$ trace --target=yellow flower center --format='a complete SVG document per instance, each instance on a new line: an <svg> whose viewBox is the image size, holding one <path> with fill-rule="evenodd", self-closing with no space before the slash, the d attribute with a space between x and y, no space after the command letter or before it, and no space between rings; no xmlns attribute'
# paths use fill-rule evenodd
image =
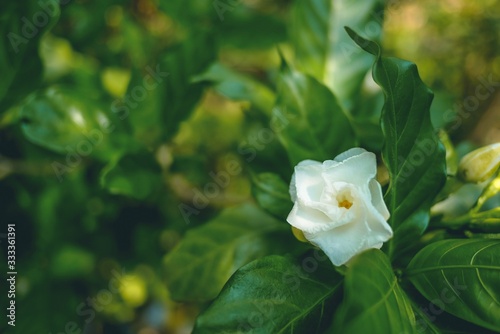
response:
<svg viewBox="0 0 500 334"><path fill-rule="evenodd" d="M350 209L352 207L353 203L345 199L341 201L338 204L339 207L344 207L342 208Z"/></svg>

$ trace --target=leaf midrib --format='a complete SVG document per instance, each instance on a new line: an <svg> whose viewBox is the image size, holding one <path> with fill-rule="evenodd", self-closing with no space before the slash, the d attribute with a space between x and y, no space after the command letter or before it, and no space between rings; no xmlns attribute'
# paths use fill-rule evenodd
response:
<svg viewBox="0 0 500 334"><path fill-rule="evenodd" d="M403 276L407 278L429 272L446 270L447 269L465 269L474 270L478 269L491 270L500 271L500 266L482 265L465 264L461 265L455 265L435 266L417 269L411 269L405 272Z"/></svg>
<svg viewBox="0 0 500 334"><path fill-rule="evenodd" d="M328 298L332 296L341 285L343 281L342 279L341 281L331 288L331 290L327 293L320 299L319 299L303 312L300 313L286 324L277 334L281 334L285 332L283 331L290 326L298 320L298 319L303 318L314 308L321 303L322 303Z"/></svg>

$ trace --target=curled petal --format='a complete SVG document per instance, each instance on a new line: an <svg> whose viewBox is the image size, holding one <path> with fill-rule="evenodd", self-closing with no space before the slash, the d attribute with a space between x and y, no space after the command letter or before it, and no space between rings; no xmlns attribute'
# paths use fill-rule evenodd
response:
<svg viewBox="0 0 500 334"><path fill-rule="evenodd" d="M374 179L372 179L369 183L369 187L372 201L373 205L378 211L383 218L384 220L388 220L390 216L390 214L385 203L383 199L382 190L380 184Z"/></svg>
<svg viewBox="0 0 500 334"><path fill-rule="evenodd" d="M327 183L342 181L358 185L365 185L376 176L377 169L376 168L376 156L372 153L366 151L358 155L353 156L341 162L326 169L323 173L323 177Z"/></svg>
<svg viewBox="0 0 500 334"><path fill-rule="evenodd" d="M295 203L299 197L308 200L313 200L316 198L317 192L321 193L323 187L323 183L321 176L322 164L319 162L311 160L306 160L301 162L295 167L290 186L290 196Z"/></svg>

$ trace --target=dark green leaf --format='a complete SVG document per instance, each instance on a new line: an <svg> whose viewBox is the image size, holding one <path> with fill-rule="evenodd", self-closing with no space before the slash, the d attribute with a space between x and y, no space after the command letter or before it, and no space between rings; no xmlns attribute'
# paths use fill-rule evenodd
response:
<svg viewBox="0 0 500 334"><path fill-rule="evenodd" d="M427 314L417 305L412 304L412 308L414 312L416 319L416 328L419 333L436 334L441 334L442 332L429 318Z"/></svg>
<svg viewBox="0 0 500 334"><path fill-rule="evenodd" d="M42 65L38 53L39 41L43 34L53 26L58 19L60 14L59 6L55 1L46 3L35 0L23 1L25 2L9 1L2 1L0 5L0 72L2 76L0 83L0 114L13 104L19 101L28 93L39 86L42 76Z"/></svg>
<svg viewBox="0 0 500 334"><path fill-rule="evenodd" d="M236 272L210 307L198 317L193 334L244 333L248 332L265 334L272 333L321 333L324 326L328 324L328 314L332 313L336 298L341 289L342 277L336 273L330 263L326 263L325 268L317 267L318 263L314 257L309 257L302 261L302 270L299 266L300 262L290 258L278 256L270 256L250 263ZM307 259L311 264L313 260L316 267L310 267L305 264Z"/></svg>
<svg viewBox="0 0 500 334"><path fill-rule="evenodd" d="M405 275L426 298L434 303L438 307L458 317L495 331L500 331L500 265L498 254L500 253L500 241L494 240L475 239L473 240L445 240L433 243L419 252L410 263Z"/></svg>
<svg viewBox="0 0 500 334"><path fill-rule="evenodd" d="M399 285L388 258L384 253L379 250L373 249L360 254L351 261L345 275L344 300L335 317L331 333L353 334L364 333L416 333L415 324L415 317L408 297Z"/></svg>
<svg viewBox="0 0 500 334"><path fill-rule="evenodd" d="M416 326L418 333L435 334L467 334L471 333L492 334L496 332L491 331L467 321L456 317L448 313L425 298L411 285L406 285L405 290L410 297L415 315L416 319Z"/></svg>
<svg viewBox="0 0 500 334"><path fill-rule="evenodd" d="M366 74L370 68L372 61L371 57L354 46L345 31L344 26L349 25L361 31L369 33L372 39L379 43L382 31L381 25L383 20L383 0L297 0L294 5L291 32L291 38L300 70L309 73L332 89L345 109L351 111L357 97Z"/></svg>
<svg viewBox="0 0 500 334"><path fill-rule="evenodd" d="M247 204L242 206L226 209L217 217L200 227L190 230L179 245L166 257L165 262L167 281L172 296L175 300L192 301L207 301L215 297L232 274L240 267L257 258L274 253L283 253L290 249L289 245L297 242L293 238L288 225L276 220L252 205Z"/></svg>
<svg viewBox="0 0 500 334"><path fill-rule="evenodd" d="M241 1L233 2L236 5L231 5L230 2L223 0L215 0L211 3L216 7L215 3L225 3L228 10L223 14L224 9L213 11L222 15L218 15L217 26L218 33L221 44L240 49L258 49L275 48L277 44L286 41L287 35L284 20L278 16L274 15L266 15L247 6Z"/></svg>
<svg viewBox="0 0 500 334"><path fill-rule="evenodd" d="M430 90L420 79L416 65L412 63L401 59L380 57L380 48L375 42L365 40L347 27L350 35L360 46L377 57L373 67L373 78L382 87L385 97L385 102L381 118L382 129L385 139L385 143L382 154L383 159L389 171L390 181L389 189L385 197L391 216L389 222L392 226L394 231L394 237L389 243L389 252L391 257L396 254L396 250L411 246L413 241L426 229L429 221L429 210L434 198L442 188L446 180L445 150L431 124L429 110L434 95Z"/></svg>
<svg viewBox="0 0 500 334"><path fill-rule="evenodd" d="M289 193L289 187L278 175L271 173L262 173L254 176L252 179L252 193L261 207L278 218L285 219L291 210L293 205Z"/></svg>
<svg viewBox="0 0 500 334"><path fill-rule="evenodd" d="M238 73L230 69L219 63L215 63L204 73L194 78L195 82L202 81L212 81L215 85L215 89L221 94L231 99L238 100L248 101L257 108L266 114L270 116L275 100L275 94L265 85L251 78Z"/></svg>
<svg viewBox="0 0 500 334"><path fill-rule="evenodd" d="M215 57L215 50L214 41L206 34L201 33L188 39L171 50L167 51L166 56L158 64L146 67L140 71L136 71L129 85L126 97L115 106L117 112L123 117L130 117L129 121L134 131L134 136L147 146L153 146L158 144L160 140L169 140L176 134L181 122L189 117L202 96L204 83L191 83L191 78L204 71L213 61Z"/></svg>
<svg viewBox="0 0 500 334"><path fill-rule="evenodd" d="M274 109L271 124L283 145L286 149L292 166L305 159L312 159L322 161L333 158L340 153L355 146L356 142L350 123L336 99L328 88L309 75L305 75L292 69L283 61L279 79L279 88L277 105Z"/></svg>
<svg viewBox="0 0 500 334"><path fill-rule="evenodd" d="M111 160L102 171L100 177L101 186L113 194L123 195L140 200L145 200L159 190L162 184L162 174L160 168L151 152L143 151L131 153L114 157Z"/></svg>

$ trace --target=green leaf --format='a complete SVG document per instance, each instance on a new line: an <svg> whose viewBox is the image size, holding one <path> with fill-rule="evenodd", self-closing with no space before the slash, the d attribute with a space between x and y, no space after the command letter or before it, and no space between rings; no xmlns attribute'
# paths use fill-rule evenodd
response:
<svg viewBox="0 0 500 334"><path fill-rule="evenodd" d="M500 278L500 261L498 255L500 251L500 241L496 240L473 239L459 240L443 240L429 245L420 251L410 263L404 274L426 298L434 303L438 307L456 316L476 324L500 332Z"/></svg>
<svg viewBox="0 0 500 334"><path fill-rule="evenodd" d="M101 186L113 194L122 195L141 200L145 200L159 190L162 184L162 175L160 167L155 160L153 154L147 151L139 151L117 156L112 159L101 172L100 179Z"/></svg>
<svg viewBox="0 0 500 334"><path fill-rule="evenodd" d="M380 48L376 43L363 39L350 29L345 28L358 45L368 52L376 56L376 60L373 67L373 77L375 81L383 90L385 97L385 103L382 111L381 122L385 143L382 153L383 159L388 169L390 178L390 185L385 197L391 216L389 221L394 231L394 237L389 243L389 253L392 258L397 251L411 246L416 239L427 228L430 216L429 211L435 197L443 186L446 180L446 173L445 150L436 133L431 123L429 110L434 95L430 90L420 79L416 65L410 62L395 58L380 57Z"/></svg>
<svg viewBox="0 0 500 334"><path fill-rule="evenodd" d="M89 99L84 99L73 90L56 86L52 86L32 93L28 96L20 107L19 117L22 123L21 128L26 138L33 143L55 152L68 154L72 156L71 160L79 160L90 155L105 159L109 158L108 154L119 146L118 140L122 140L121 127L121 122L103 106L96 101Z"/></svg>
<svg viewBox="0 0 500 334"><path fill-rule="evenodd" d="M60 278L77 278L88 275L94 270L95 262L94 254L84 249L73 246L64 246L52 257L50 269L52 276Z"/></svg>
<svg viewBox="0 0 500 334"><path fill-rule="evenodd" d="M299 162L306 159L310 159L322 161L332 159L341 152L353 147L356 143L353 131L349 121L335 97L328 88L309 75L305 75L289 67L283 59L278 81L279 89L277 104L273 111L271 125L286 149L293 167Z"/></svg>
<svg viewBox="0 0 500 334"><path fill-rule="evenodd" d="M302 261L302 268L298 267L301 263L288 257L274 256L269 256L253 262L238 270L228 282L214 303L198 317L193 334L244 333L250 332L255 334L280 333L322 333L329 320L328 315L332 313L336 298L341 289L342 278L328 262L324 269L320 266L313 270L303 264L308 259L312 263L317 260L311 256Z"/></svg>
<svg viewBox="0 0 500 334"><path fill-rule="evenodd" d="M437 334L441 334L442 332L429 318L427 314L424 312L422 308L417 305L412 303L412 308L415 315L416 321L416 326L418 333Z"/></svg>
<svg viewBox="0 0 500 334"><path fill-rule="evenodd" d="M135 71L127 92L126 98L115 106L118 112L124 117L128 117L136 138L147 146L157 145L161 140L167 141L176 135L181 122L188 118L201 99L204 87L203 83L191 83L192 77L201 73L212 63L215 57L215 42L206 34L200 33L195 36L192 36L179 45L168 51L162 60L158 64L146 67L140 71ZM140 91L145 92L145 96L141 95Z"/></svg>
<svg viewBox="0 0 500 334"><path fill-rule="evenodd" d="M342 305L335 316L331 333L415 333L415 318L409 298L399 285L388 258L384 253L379 250L373 249L360 254L351 261L345 275L344 298Z"/></svg>
<svg viewBox="0 0 500 334"><path fill-rule="evenodd" d="M233 100L239 100L248 101L254 106L270 117L275 100L275 94L265 85L251 78L234 71L220 63L215 63L202 74L192 79L196 82L205 81L212 81L215 85L215 89L221 94Z"/></svg>
<svg viewBox="0 0 500 334"><path fill-rule="evenodd" d="M0 73L2 73L2 80L0 80L0 114L20 100L28 93L38 86L42 78L42 64L38 54L39 41L43 34L51 28L59 18L60 12L59 6L55 1L45 4L44 8L40 5L41 1L33 0L21 2L3 1L0 5ZM44 18L47 20L35 21L35 17L39 20Z"/></svg>
<svg viewBox="0 0 500 334"><path fill-rule="evenodd" d="M285 219L290 212L293 206L289 193L289 187L278 175L271 173L261 173L252 177L252 194L263 209L280 219Z"/></svg>
<svg viewBox="0 0 500 334"><path fill-rule="evenodd" d="M411 285L406 285L405 290L409 296L412 303L412 307L416 318L416 326L418 333L435 334L466 334L473 333L492 334L497 332L491 331L467 321L456 317L439 308L424 297Z"/></svg>
<svg viewBox="0 0 500 334"><path fill-rule="evenodd" d="M247 6L240 1L233 5L229 2L224 0L215 0L210 2L215 6L213 12L218 13L216 27L220 42L226 47L247 50L259 50L275 48L278 43L286 42L287 38L287 32L283 16L264 14L261 10L256 10L249 4ZM218 10L216 3L222 4L223 8ZM225 7L229 9L223 14Z"/></svg>
<svg viewBox="0 0 500 334"><path fill-rule="evenodd" d="M228 279L237 269L253 260L266 255L277 253L284 253L290 249L290 244L296 243L288 226L264 213L253 205L247 204L227 209L218 216L202 226L190 230L179 245L165 257L165 262L167 283L173 299L187 301L205 301L214 299Z"/></svg>
<svg viewBox="0 0 500 334"><path fill-rule="evenodd" d="M384 1L380 0L299 0L294 3L291 29L290 33L296 56L297 63L299 69L313 76L328 86L335 94L345 109L351 111L355 103L365 76L372 63L371 57L354 46L345 31L343 26L350 25L361 31L370 33L370 37L378 43L381 39Z"/></svg>

